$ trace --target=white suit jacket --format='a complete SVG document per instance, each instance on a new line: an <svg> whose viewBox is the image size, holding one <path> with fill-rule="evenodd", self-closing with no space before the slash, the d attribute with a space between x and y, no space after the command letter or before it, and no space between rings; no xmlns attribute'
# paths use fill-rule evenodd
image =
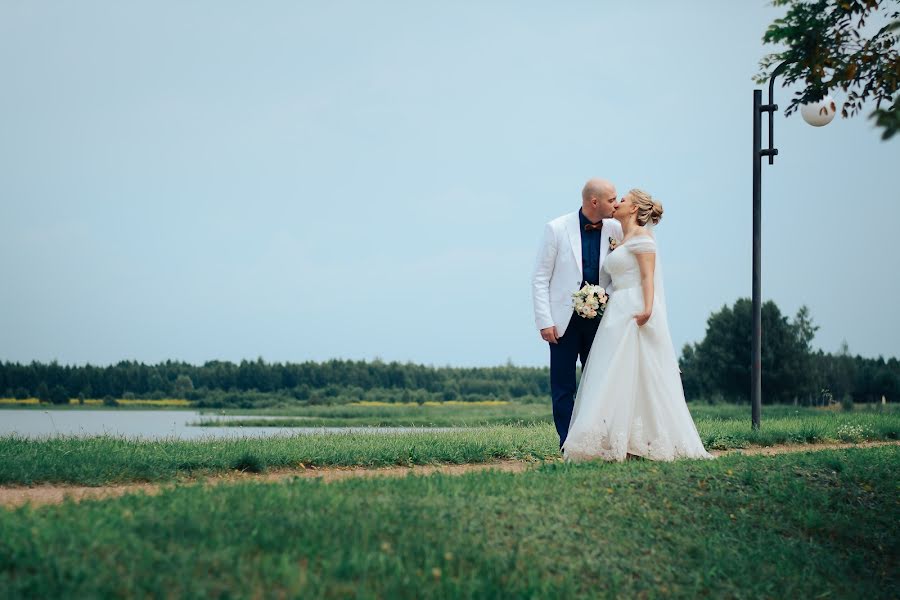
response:
<svg viewBox="0 0 900 600"><path fill-rule="evenodd" d="M542 243L538 253L533 276L533 300L536 326L538 331L555 325L560 338L564 334L573 313L573 301L572 294L579 289L583 279L581 238L579 210L556 218L546 224ZM600 255L599 259L601 271L605 259L609 251L609 237L621 242L623 235L621 225L615 219L604 219L601 234Z"/></svg>

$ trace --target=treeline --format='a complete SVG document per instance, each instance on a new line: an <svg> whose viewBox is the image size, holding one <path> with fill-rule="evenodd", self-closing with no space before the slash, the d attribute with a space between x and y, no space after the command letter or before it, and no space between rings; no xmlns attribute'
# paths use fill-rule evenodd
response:
<svg viewBox="0 0 900 600"><path fill-rule="evenodd" d="M108 366L0 362L0 392L6 397L35 397L47 402L65 403L71 398L141 399L186 398L200 407L239 406L267 406L290 403L337 404L358 401L403 402L501 400L524 402L549 402L549 368L507 366L488 368L432 367L407 363L333 360L320 363L268 363L259 359L239 362L211 361L199 366L172 361L151 365L127 360ZM900 401L900 360L852 356L846 346L834 355L810 348L817 328L805 306L790 320L771 300L763 305L763 394L765 403L821 404L833 401L877 402L883 397L892 402ZM710 315L703 341L683 347L680 363L686 396L690 400L749 402L751 321L751 303L745 298Z"/></svg>
<svg viewBox="0 0 900 600"><path fill-rule="evenodd" d="M195 401L199 406L262 406L286 402L314 404L368 401L408 402L502 399L528 402L546 398L549 393L549 369L511 366L478 368L431 367L413 364L335 360L319 363L267 363L260 358L255 361L242 361L238 364L225 361L210 361L200 366L171 361L152 365L131 361L123 361L111 366L74 366L33 362L27 364L0 362L0 390L8 397L35 397L48 402L65 402L64 398L135 398L152 399L174 397Z"/></svg>
<svg viewBox="0 0 900 600"><path fill-rule="evenodd" d="M812 350L811 343L818 327L813 324L808 308L802 306L793 320L783 315L775 303L770 300L762 305L763 341L762 350L762 379L763 401L769 403L825 404L832 402L880 402L883 396L890 402L900 401L900 362L895 358L866 358L851 355L845 342L839 353L831 354ZM701 342L684 346L680 362L686 396L690 399L704 399L711 401L749 402L752 307L750 299L740 299L731 307L726 306L709 317L704 338Z"/></svg>

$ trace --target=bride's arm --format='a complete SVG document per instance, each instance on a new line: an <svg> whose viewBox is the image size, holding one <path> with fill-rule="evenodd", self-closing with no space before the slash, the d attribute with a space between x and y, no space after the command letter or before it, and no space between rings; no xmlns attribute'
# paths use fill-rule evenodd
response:
<svg viewBox="0 0 900 600"><path fill-rule="evenodd" d="M614 290L610 290L612 280L611 276L605 269L606 265L601 266L599 273L599 278L598 285L604 289L608 293Z"/></svg>
<svg viewBox="0 0 900 600"><path fill-rule="evenodd" d="M635 315L638 326L643 326L649 319L652 313L654 294L655 252L636 253L635 256L639 265L641 276L641 285L644 303L644 311Z"/></svg>

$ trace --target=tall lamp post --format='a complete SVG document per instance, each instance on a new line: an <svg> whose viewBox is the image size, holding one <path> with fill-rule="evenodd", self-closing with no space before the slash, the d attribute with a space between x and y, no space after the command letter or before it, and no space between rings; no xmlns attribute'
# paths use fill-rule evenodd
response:
<svg viewBox="0 0 900 600"><path fill-rule="evenodd" d="M763 157L768 157L768 164L773 164L778 151L774 146L774 113L779 109L773 100L775 79L790 62L783 62L774 69L769 80L767 104L762 104L762 90L753 90L753 220L752 255L752 309L751 376L752 429L759 429L761 409L761 359L762 337L761 310L762 305L761 290L761 174ZM836 112L835 102L829 97L825 97L819 102L801 106L801 115L808 124L815 126L822 126L831 122ZM768 113L768 148L762 148L762 134L761 129L763 113Z"/></svg>

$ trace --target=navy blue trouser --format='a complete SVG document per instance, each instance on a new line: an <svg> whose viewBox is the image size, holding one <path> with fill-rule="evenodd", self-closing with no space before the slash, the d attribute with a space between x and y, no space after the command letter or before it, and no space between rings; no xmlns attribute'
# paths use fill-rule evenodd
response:
<svg viewBox="0 0 900 600"><path fill-rule="evenodd" d="M573 313L571 320L563 335L556 344L549 343L551 356L550 365L551 393L554 422L560 439L561 448L566 438L574 406L574 400L576 389L576 362L579 358L583 369L599 324L600 318L587 319Z"/></svg>

